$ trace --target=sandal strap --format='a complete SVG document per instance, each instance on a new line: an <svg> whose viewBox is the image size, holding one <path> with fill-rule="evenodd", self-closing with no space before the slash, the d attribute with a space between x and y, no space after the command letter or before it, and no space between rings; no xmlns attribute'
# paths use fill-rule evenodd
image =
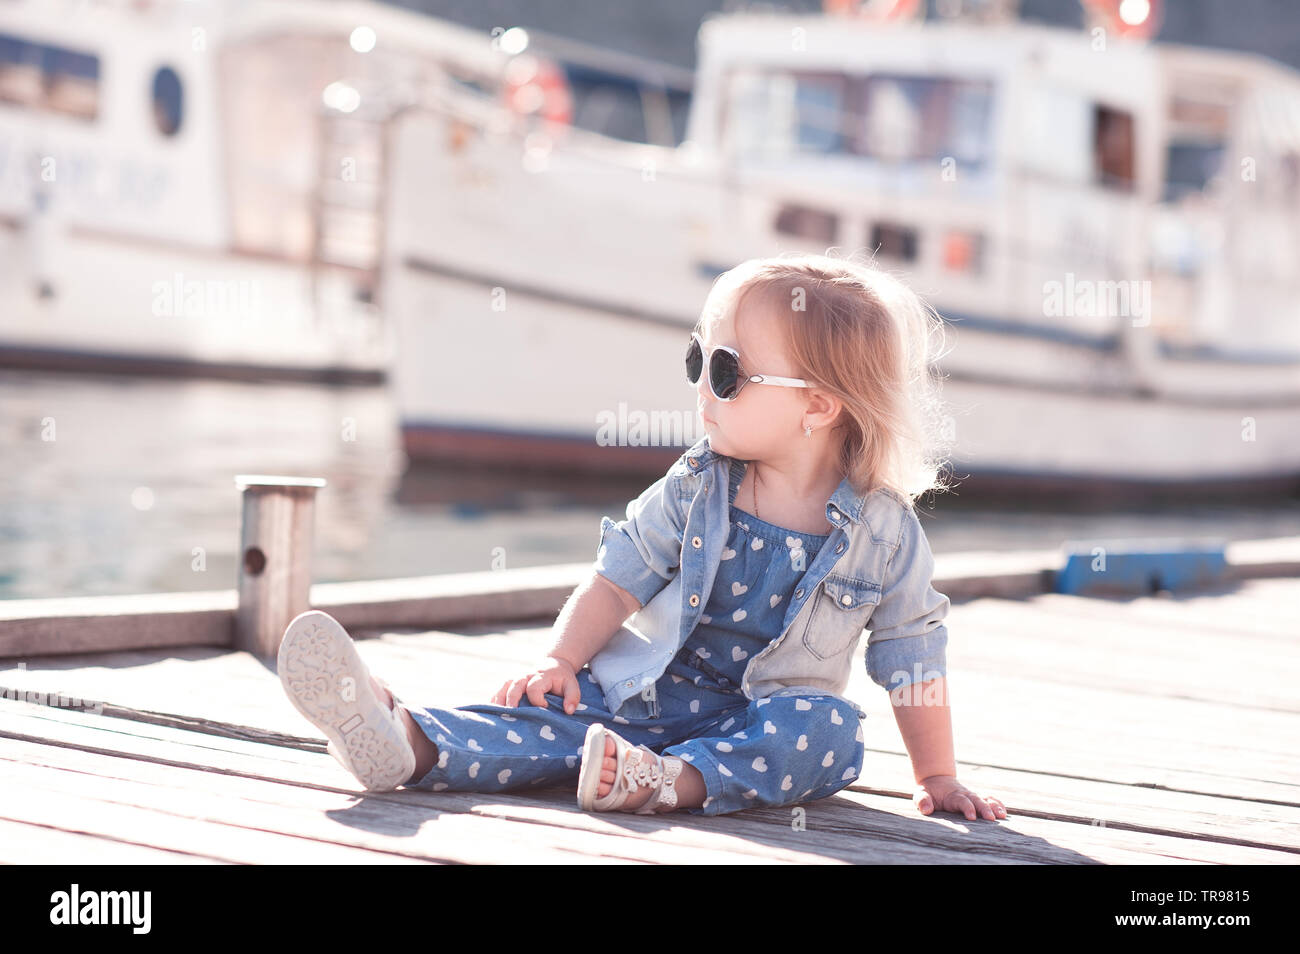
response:
<svg viewBox="0 0 1300 954"><path fill-rule="evenodd" d="M641 783L654 786L650 796L642 806L635 811L636 814L656 814L660 806L675 808L677 801L675 782L683 767L682 759L672 756L659 756L647 747L643 745L639 747L653 761L648 768L642 766L644 775L637 778L648 778L648 782Z"/></svg>
<svg viewBox="0 0 1300 954"><path fill-rule="evenodd" d="M602 799L597 800L596 811L626 810L622 807L633 793L646 786L651 789L650 795L642 806L634 811L638 814L653 814L659 806L675 807L677 803L675 781L684 766L682 760L673 756L660 756L644 745L632 746L611 730L608 735L616 741L617 769L612 790Z"/></svg>

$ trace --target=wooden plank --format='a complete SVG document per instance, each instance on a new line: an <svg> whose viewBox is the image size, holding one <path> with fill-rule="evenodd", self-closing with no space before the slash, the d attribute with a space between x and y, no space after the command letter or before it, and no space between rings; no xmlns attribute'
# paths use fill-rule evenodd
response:
<svg viewBox="0 0 1300 954"><path fill-rule="evenodd" d="M364 795L296 786L222 774L195 775L195 771L51 746L14 742L0 755L0 783L41 794L0 808L0 816L47 821L52 815L35 810L47 795L83 795L89 801L126 808L146 808L159 818L219 823L235 831L283 833L269 855L254 860L277 863L299 859L310 848L327 859L331 849L363 848L386 855L381 860L425 859L477 863L603 862L608 859L657 863L818 862L830 860L800 851L765 849L700 832L687 839L630 837L615 821L613 831L564 823L585 814L574 808L546 807L547 825L534 813L529 825L520 824L510 805L527 799L414 792ZM147 832L170 845L177 829L165 827ZM667 820L645 819L660 828L669 827ZM66 807L55 798L58 811ZM339 856L334 861L358 860Z"/></svg>
<svg viewBox="0 0 1300 954"><path fill-rule="evenodd" d="M107 777L94 769L104 757L78 753L74 756L80 767L58 769L21 760L24 752L34 747L13 741L0 756L0 781L6 793L0 817L12 822L35 823L187 854L211 860L244 863L329 864L418 863L423 860L314 839L287 836L275 830L253 825L241 826L228 823L223 819L246 807L233 802L221 807L202 789L173 789L165 801L151 796L150 785Z"/></svg>
<svg viewBox="0 0 1300 954"><path fill-rule="evenodd" d="M234 590L207 592L13 600L0 600L0 658L17 658L58 653L79 653L112 650L212 644L226 646L232 643L236 595Z"/></svg>
<svg viewBox="0 0 1300 954"><path fill-rule="evenodd" d="M1220 839L1249 845L1284 847L1300 852L1300 806L1278 805L1075 778L962 764L958 774L976 793L997 795L1017 814L1028 813L1064 821L1134 827L1152 831ZM218 737L203 737L183 730L59 710L15 706L0 721L0 730L92 748L109 748L128 754L152 756L190 764L202 761L214 769L240 772L252 777L362 791L332 758L308 751ZM868 749L860 781L852 786L852 790L910 800L912 788L910 761L905 754Z"/></svg>
<svg viewBox="0 0 1300 954"><path fill-rule="evenodd" d="M1012 773L1003 773L1003 790L1014 816L998 825L1019 831L1021 818L1033 818L1034 822L1066 823L1064 830L1090 846L1089 851L1102 851L1098 858L1109 858L1111 849L1128 850L1123 845L1108 844L1099 849L1093 845L1095 834L1077 835L1076 829L1089 826L1094 818L1103 820L1112 832L1124 829L1135 834L1123 836L1139 839L1139 844L1148 844L1147 839L1202 837L1221 841L1228 846L1194 849L1164 848L1176 857L1223 853L1222 857L1241 858L1232 845L1244 846L1247 852L1257 848L1268 848L1267 841L1279 832L1290 832L1290 840L1294 845L1295 819L1300 812L1292 808L1287 816L1255 819L1227 814L1217 800L1200 797L1198 801L1199 815L1193 814L1186 805L1193 798L1176 793L1149 793L1144 790L1059 779L1053 780L1067 794L1063 797L1041 799L1028 811L1021 806L1025 794L1011 782ZM900 823L913 821L967 824L960 816L946 813L928 818L917 813L910 803L910 789L897 793L882 793L879 789L857 785L833 798L803 805L809 819L821 817L819 813L831 810L836 799L865 795L874 809L894 815ZM484 802L497 806L504 796L414 792L404 791L386 797L423 800L445 811L478 811ZM360 795L360 789L330 758L324 757L329 764L319 773L309 770L308 762L320 762L322 757L295 750L286 750L287 756L302 761L302 766L295 765L290 776L296 783L325 777L315 785L341 779ZM508 799L509 808L503 813L512 819L528 813L531 805L564 806L563 816L571 812L572 792L548 790L531 799L522 797ZM742 820L749 823L762 818L779 817L782 824L788 826L791 820L790 810L754 810L729 818L693 819L686 823L710 830ZM170 747L162 744L151 747L155 757L185 756L180 743L173 743ZM138 730L176 735L185 733L139 724ZM968 784L985 786L975 791L988 791L985 780L967 772ZM834 851L849 850L851 860L865 860L854 847L841 846ZM875 778L873 757L869 756L863 778ZM78 729L89 734L92 730L77 726L68 726L71 732L59 727L59 734L74 735ZM1270 864L1284 852L1267 850L1262 857ZM1260 807L1229 805L1228 811L1244 811ZM1079 860L1066 854L1054 859L1066 863ZM252 743L218 742L243 747L261 747ZM151 748L147 739L139 739L136 747ZM1031 776L1028 784L1041 786L1042 779ZM894 756L898 765L907 765L906 757ZM265 768L260 765L250 770L250 775ZM849 834L839 831L836 837L850 838ZM873 827L863 833L880 834ZM1069 795L1072 786L1083 790ZM1141 799L1148 799L1154 803L1147 807ZM1092 814L1079 809L1090 805ZM1054 857L1042 857L1038 861L1051 861ZM791 837L803 838L804 833L798 832ZM582 818L576 817L571 820L577 825ZM1130 858L1120 863L1133 863ZM1135 807L1142 810L1134 815Z"/></svg>
<svg viewBox="0 0 1300 954"><path fill-rule="evenodd" d="M69 831L43 824L16 822L0 819L0 863L27 865L140 865L214 864L215 860L178 852L142 846L111 837Z"/></svg>
<svg viewBox="0 0 1300 954"><path fill-rule="evenodd" d="M237 593L234 589L185 593L0 601L0 658L170 646L233 646ZM575 563L386 580L317 584L310 587L310 606L330 612L348 628L441 627L462 623L544 618L552 621L570 594L591 571L591 563ZM936 555L935 587L958 600L992 596L1028 596L1043 591L1062 559L1058 551L1041 550L991 554L959 553ZM1285 577L1290 584L1300 572L1300 537L1232 542L1227 550L1229 578L1258 582L1258 578Z"/></svg>
<svg viewBox="0 0 1300 954"><path fill-rule="evenodd" d="M1288 723L1267 713L1240 718L1234 709L1227 730L1222 708L1183 700L1150 700L1139 695L1046 684L1033 680L1012 680L964 672L952 688L954 750L960 763L1114 782L1293 805L1300 802L1295 761L1286 751L1286 739L1296 736ZM868 747L901 754L906 753L887 699L877 686L878 700L862 694L868 716L864 729ZM1266 727L1268 735L1254 736L1249 730L1252 725ZM1231 737L1234 724L1242 734L1235 745ZM1088 712L1088 721L1071 714Z"/></svg>

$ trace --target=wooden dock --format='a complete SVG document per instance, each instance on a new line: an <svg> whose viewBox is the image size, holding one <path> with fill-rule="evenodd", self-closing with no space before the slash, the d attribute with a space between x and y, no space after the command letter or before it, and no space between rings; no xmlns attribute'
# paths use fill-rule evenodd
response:
<svg viewBox="0 0 1300 954"><path fill-rule="evenodd" d="M948 657L958 775L975 792L1001 797L1011 816L996 823L944 812L924 817L913 807L910 765L884 691L869 681L860 663L847 693L866 708L866 759L860 780L835 796L806 804L801 831L790 809L755 809L728 816L589 814L578 810L571 787L509 795L443 794L411 790L367 795L324 749L324 740L285 698L273 666L250 652L200 645L55 655L0 659L0 861L23 863L630 863L1293 864L1300 860L1300 772L1294 749L1300 734L1300 578L1244 578L1207 591L1126 598L1088 598L1052 593L953 600ZM552 616L428 631L427 627L355 629L362 658L406 700L448 706L480 703L549 647ZM14 698L20 690L54 692L55 702Z"/></svg>

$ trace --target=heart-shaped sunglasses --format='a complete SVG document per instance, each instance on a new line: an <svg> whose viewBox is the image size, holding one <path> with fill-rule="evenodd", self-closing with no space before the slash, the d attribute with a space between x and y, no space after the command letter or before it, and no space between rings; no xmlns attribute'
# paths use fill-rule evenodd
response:
<svg viewBox="0 0 1300 954"><path fill-rule="evenodd" d="M767 384L786 387L813 387L807 380L759 374L749 375L741 370L738 351L722 345L707 353L697 332L692 332L686 355L687 381L693 385L698 382L707 360L709 371L708 378L709 388L716 399L725 402L733 402L747 383Z"/></svg>

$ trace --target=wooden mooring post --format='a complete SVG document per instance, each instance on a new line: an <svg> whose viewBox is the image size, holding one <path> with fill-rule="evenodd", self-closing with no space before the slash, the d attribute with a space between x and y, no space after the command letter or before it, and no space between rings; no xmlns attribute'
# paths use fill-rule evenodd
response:
<svg viewBox="0 0 1300 954"><path fill-rule="evenodd" d="M278 652L280 640L289 621L309 608L315 494L326 483L324 479L258 475L237 475L235 481L243 496L240 557L238 564L238 606L236 615L234 643L237 650L247 651L265 659L273 659Z"/></svg>

